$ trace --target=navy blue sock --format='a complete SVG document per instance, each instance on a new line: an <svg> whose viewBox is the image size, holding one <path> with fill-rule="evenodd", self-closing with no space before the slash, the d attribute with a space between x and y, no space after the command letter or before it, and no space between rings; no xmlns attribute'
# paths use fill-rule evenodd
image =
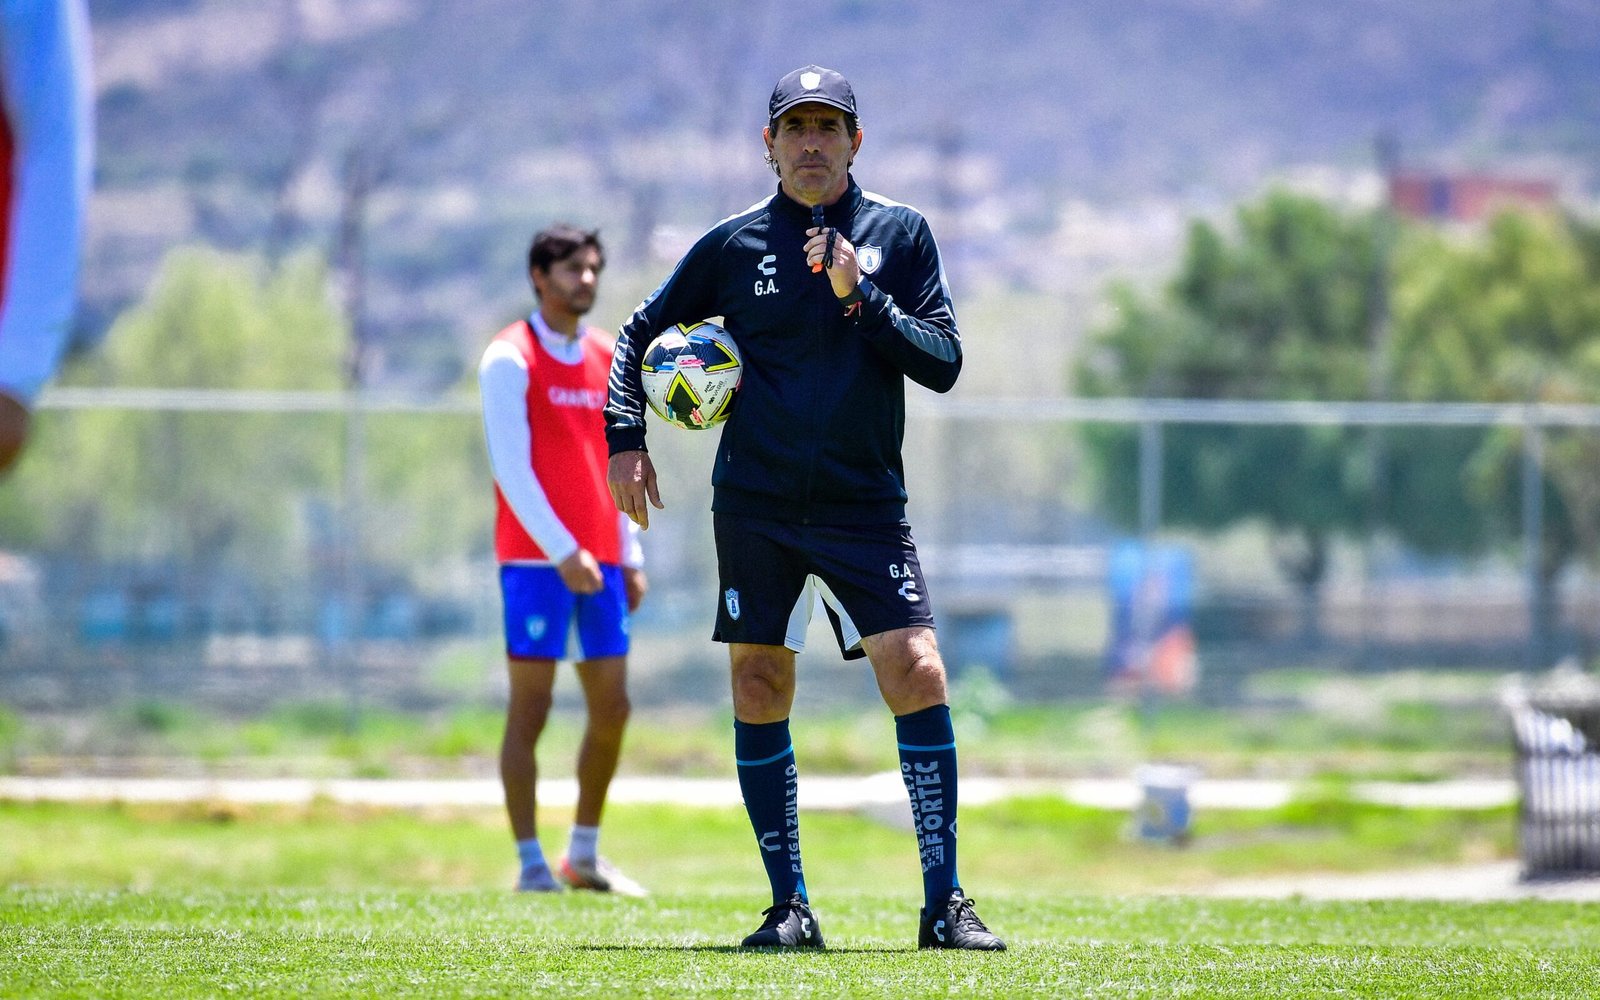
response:
<svg viewBox="0 0 1600 1000"><path fill-rule="evenodd" d="M944 903L959 884L956 873L957 765L954 733L948 705L938 705L895 718L902 777L910 797L917 835L924 885L925 907L930 911Z"/></svg>
<svg viewBox="0 0 1600 1000"><path fill-rule="evenodd" d="M735 720L735 748L738 778L746 809L758 841L762 860L771 886L774 905L784 902L795 892L807 899L801 861L797 805L797 770L788 723L786 719L776 723L752 724Z"/></svg>

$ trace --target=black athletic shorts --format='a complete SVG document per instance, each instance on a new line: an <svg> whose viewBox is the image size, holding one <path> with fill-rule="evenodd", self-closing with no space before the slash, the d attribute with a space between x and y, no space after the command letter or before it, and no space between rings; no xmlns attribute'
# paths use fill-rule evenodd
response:
<svg viewBox="0 0 1600 1000"><path fill-rule="evenodd" d="M933 612L914 543L907 522L867 525L810 525L714 512L714 532L719 572L719 597L713 639L720 642L782 645L801 652L815 603L821 600L846 659L862 657L861 637L910 626L934 626Z"/></svg>

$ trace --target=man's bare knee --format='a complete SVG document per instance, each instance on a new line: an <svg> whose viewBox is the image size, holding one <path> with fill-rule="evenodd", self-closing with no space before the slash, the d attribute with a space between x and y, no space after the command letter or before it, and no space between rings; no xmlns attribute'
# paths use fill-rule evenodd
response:
<svg viewBox="0 0 1600 1000"><path fill-rule="evenodd" d="M788 716L792 705L795 684L794 653L783 647L736 645L730 648L732 679L732 692L736 717L744 722L759 723L780 721Z"/></svg>
<svg viewBox="0 0 1600 1000"><path fill-rule="evenodd" d="M933 631L927 628L915 627L876 634L863 638L863 646L873 667L880 690L886 704L894 714L901 715L948 702L946 674Z"/></svg>
<svg viewBox="0 0 1600 1000"><path fill-rule="evenodd" d="M612 695L601 696L590 700L587 707L588 725L592 731L606 733L620 733L625 727L631 713L631 703L625 692Z"/></svg>
<svg viewBox="0 0 1600 1000"><path fill-rule="evenodd" d="M783 695L786 691L781 672L766 665L750 664L741 669L735 668L733 679L735 702L771 702Z"/></svg>
<svg viewBox="0 0 1600 1000"><path fill-rule="evenodd" d="M540 706L532 705L517 713L508 715L502 744L513 749L531 751L540 739L548 717L548 705Z"/></svg>
<svg viewBox="0 0 1600 1000"><path fill-rule="evenodd" d="M577 665L584 693L588 728L593 734L620 734L631 713L631 703L627 692L625 659L618 657L586 661Z"/></svg>
<svg viewBox="0 0 1600 1000"><path fill-rule="evenodd" d="M546 724L554 701L550 694L539 692L517 692L508 708L504 738L507 745L520 749L531 749L538 741Z"/></svg>

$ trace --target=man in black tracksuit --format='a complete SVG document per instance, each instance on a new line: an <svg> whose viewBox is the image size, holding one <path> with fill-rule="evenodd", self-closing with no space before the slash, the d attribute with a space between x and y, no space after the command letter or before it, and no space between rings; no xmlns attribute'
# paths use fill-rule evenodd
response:
<svg viewBox="0 0 1600 1000"><path fill-rule="evenodd" d="M902 767L916 825L925 888L919 947L1001 950L956 880L956 757L946 689L925 582L904 513L907 498L901 457L906 377L942 393L953 386L961 366L961 346L936 245L920 213L861 190L848 172L862 139L853 91L838 72L808 65L781 78L772 94L764 142L780 182L777 194L706 233L622 328L614 355L606 414L610 488L619 509L647 528L649 505L662 507L646 445L639 357L654 336L671 326L720 316L744 358L743 381L722 434L712 481L720 597L714 638L730 645L739 780L773 893L773 905L745 946L821 947L823 940L803 879L799 845L795 761L787 723L795 691L795 661L815 599L822 599L846 656L866 655L895 720Z"/></svg>

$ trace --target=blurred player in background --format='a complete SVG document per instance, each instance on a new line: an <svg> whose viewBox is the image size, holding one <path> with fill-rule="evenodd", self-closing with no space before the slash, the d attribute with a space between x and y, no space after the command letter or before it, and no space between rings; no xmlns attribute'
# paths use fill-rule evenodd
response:
<svg viewBox="0 0 1600 1000"><path fill-rule="evenodd" d="M961 889L956 874L956 756L945 675L922 571L908 524L901 452L906 378L942 393L952 387L961 369L962 351L937 247L921 214L860 189L849 172L862 138L853 90L838 72L808 65L781 78L770 97L764 142L780 186L771 198L719 224L698 241L622 329L612 370L607 414L611 490L619 509L647 528L649 503L661 508L655 472L647 453L639 356L655 335L674 324L721 316L743 355L745 375L720 441L712 485L720 596L714 638L730 644L737 770L774 902L745 947L822 947L823 940L803 878L796 806L796 765L789 729L797 658L815 599L823 600L846 657L867 655L895 723L903 777L916 821L924 894L919 947L1003 950Z"/></svg>
<svg viewBox="0 0 1600 1000"><path fill-rule="evenodd" d="M536 234L529 249L528 273L539 304L529 317L500 331L484 353L479 372L487 444L496 486L497 514L495 540L503 597L510 695L500 766L507 810L520 861L519 890L556 891L563 886L644 896L644 890L598 855L597 844L605 797L615 772L630 707L625 685L629 617L647 590L636 528L612 506L605 481L607 454L602 414L613 345L608 334L579 322L593 305L604 260L598 234L559 224ZM587 723L577 762L578 798L568 851L551 871L536 834L536 746L550 711L557 662L567 655L569 632L575 623L581 655L576 667L587 706Z"/></svg>
<svg viewBox="0 0 1600 1000"><path fill-rule="evenodd" d="M27 440L33 402L46 381L54 374L68 343L75 301L83 220L91 182L93 97L90 72L86 0L0 0L0 476L14 464Z"/></svg>

